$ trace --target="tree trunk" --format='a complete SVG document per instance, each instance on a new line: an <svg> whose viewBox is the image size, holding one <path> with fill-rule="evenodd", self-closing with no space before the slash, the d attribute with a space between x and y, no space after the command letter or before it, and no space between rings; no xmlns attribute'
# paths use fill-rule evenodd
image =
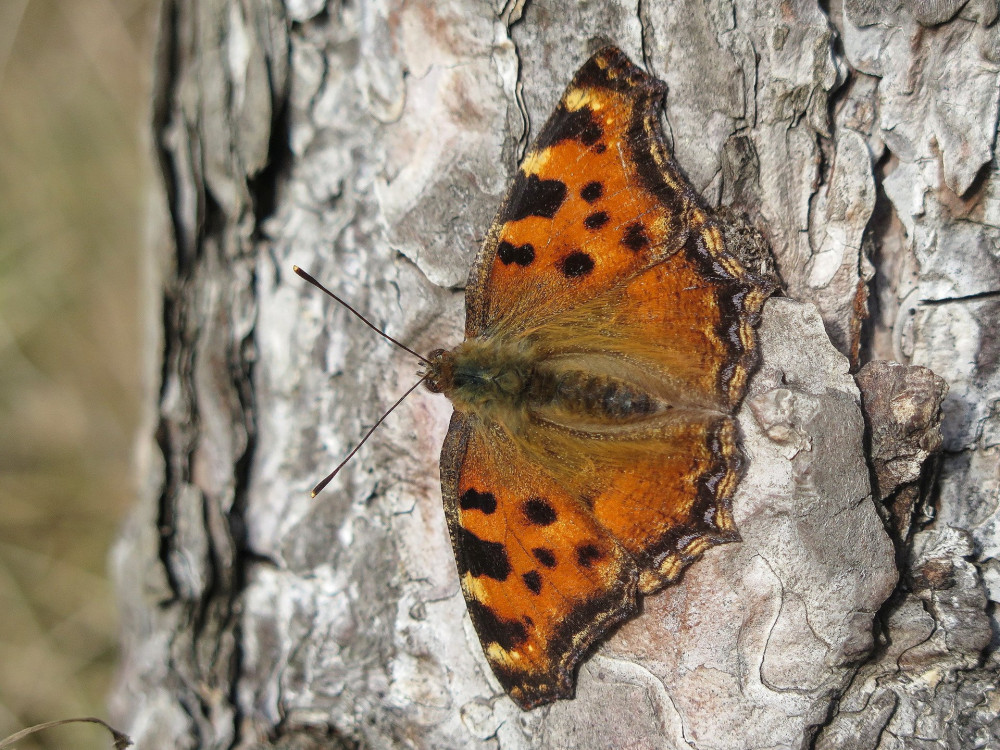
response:
<svg viewBox="0 0 1000 750"><path fill-rule="evenodd" d="M995 156L1000 50L996 3L834 4L792 2L484 3L164 0L154 124L173 232L157 253L150 336L160 370L155 413L142 440L146 488L114 554L124 621L123 661L112 705L119 721L142 747L371 747L968 748L1000 745L996 602L1000 600L998 275L1000 264L1000 163ZM310 500L309 489L417 377L417 365L290 273L293 262L309 270L397 339L422 352L461 341L464 278L522 153L589 52L610 41L669 85L665 119L677 160L709 204L735 206L756 218L772 244L786 294L767 303L760 331L762 360L739 415L750 465L733 505L742 542L716 547L597 648L579 670L575 699L522 713L493 679L465 610L440 502L437 456L451 409L446 401L420 389L396 411L324 493Z"/></svg>

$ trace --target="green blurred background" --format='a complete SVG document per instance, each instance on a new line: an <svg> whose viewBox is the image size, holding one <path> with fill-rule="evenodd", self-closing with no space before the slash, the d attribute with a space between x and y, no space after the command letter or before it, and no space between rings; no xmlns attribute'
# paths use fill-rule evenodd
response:
<svg viewBox="0 0 1000 750"><path fill-rule="evenodd" d="M107 552L135 493L132 459L141 388L139 283L154 176L148 145L149 91L157 0L0 0L0 738L33 723L87 714L106 717L105 701L116 660L116 619L114 597L107 575ZM110 738L94 725L75 725L34 736L18 748L109 748Z"/></svg>

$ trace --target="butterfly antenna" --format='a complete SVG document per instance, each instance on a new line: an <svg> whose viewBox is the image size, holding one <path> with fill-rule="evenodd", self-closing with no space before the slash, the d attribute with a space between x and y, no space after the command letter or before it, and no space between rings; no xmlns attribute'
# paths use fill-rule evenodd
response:
<svg viewBox="0 0 1000 750"><path fill-rule="evenodd" d="M373 324L350 305L323 285L307 272L296 265L293 265L293 269L296 274L331 297L343 306L378 334L397 346L419 359L425 364L430 364L429 360L408 347L396 339L390 336Z"/></svg>
<svg viewBox="0 0 1000 750"><path fill-rule="evenodd" d="M400 397L375 423L368 431L360 441L334 470L314 487L311 492L311 497L316 497L336 476L339 472L350 460L358 451L386 418L421 384L429 377L429 374L423 376Z"/></svg>

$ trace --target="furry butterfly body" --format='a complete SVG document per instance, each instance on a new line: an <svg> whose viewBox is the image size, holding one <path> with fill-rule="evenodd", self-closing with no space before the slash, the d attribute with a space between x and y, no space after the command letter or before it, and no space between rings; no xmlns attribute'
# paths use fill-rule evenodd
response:
<svg viewBox="0 0 1000 750"><path fill-rule="evenodd" d="M632 64L622 52L610 46L597 52L579 71L524 160L472 269L466 297L466 340L451 351L437 350L428 357L426 385L451 399L455 410L441 456L442 491L463 592L488 660L504 689L524 709L573 695L573 669L597 638L637 612L637 598L676 580L685 566L710 546L738 539L730 502L745 465L734 415L756 357L755 324L774 282L749 270L727 244L722 224L702 202L669 157L656 115L666 88Z"/></svg>

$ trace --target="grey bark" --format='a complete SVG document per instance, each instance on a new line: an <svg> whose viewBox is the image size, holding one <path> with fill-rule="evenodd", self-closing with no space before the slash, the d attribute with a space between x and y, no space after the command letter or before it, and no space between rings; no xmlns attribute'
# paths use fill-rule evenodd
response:
<svg viewBox="0 0 1000 750"><path fill-rule="evenodd" d="M815 0L597 3L327 2L320 0L164 0L154 123L170 222L156 251L150 305L151 414L139 453L146 484L113 557L123 612L123 657L111 708L141 747L367 747L1000 748L998 677L1000 373L997 294L1000 271L1000 162L996 154L1000 45L996 0L816 4ZM644 601L644 613L607 639L579 669L577 698L523 714L498 690L466 614L440 505L436 458L451 408L441 397L415 392L322 495L310 500L308 490L416 377L416 364L289 273L293 262L307 268L394 336L423 351L461 340L464 277L519 158L581 61L609 41L670 85L665 120L678 161L708 202L749 211L771 241L787 294L767 304L761 330L762 363L739 415L751 464L733 505L743 541L711 550L673 587Z"/></svg>

